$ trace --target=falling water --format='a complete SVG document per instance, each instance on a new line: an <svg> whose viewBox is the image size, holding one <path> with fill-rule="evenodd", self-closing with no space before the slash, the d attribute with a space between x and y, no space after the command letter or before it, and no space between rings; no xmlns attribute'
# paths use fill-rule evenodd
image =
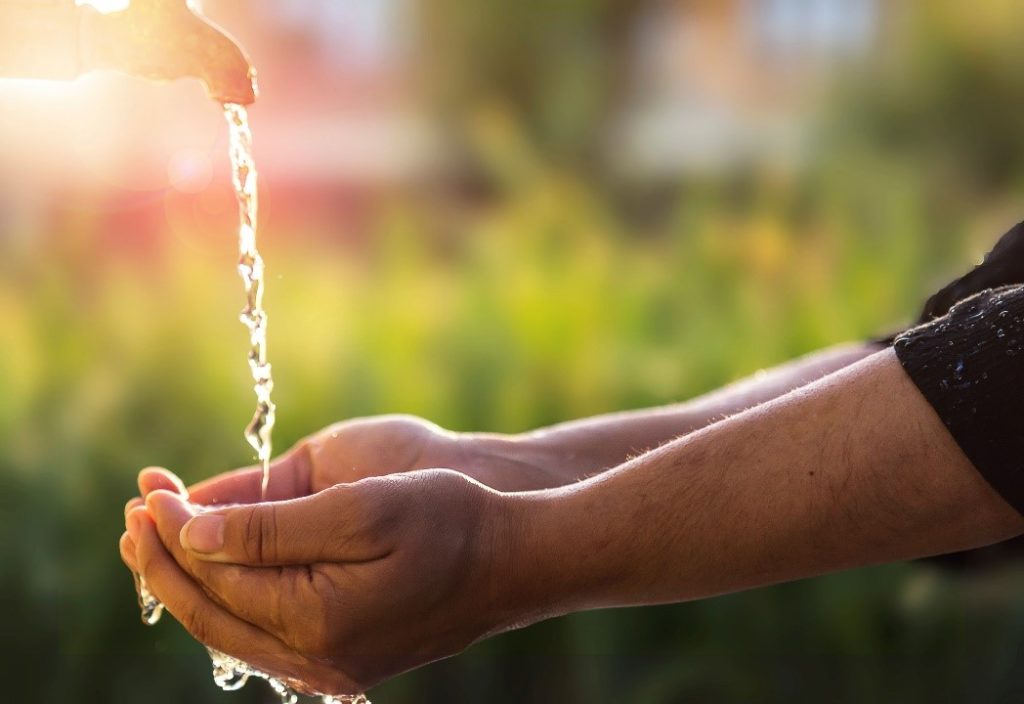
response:
<svg viewBox="0 0 1024 704"><path fill-rule="evenodd" d="M272 454L271 436L275 421L275 406L271 399L273 384L271 365L267 362L267 315L263 307L263 297L265 285L263 260L256 246L258 206L257 172L255 168L252 149L253 141L246 108L236 104L226 104L225 109L230 135L229 146L234 184L240 212L238 271L243 280L246 294L246 305L239 317L250 333L250 347L247 357L253 380L257 403L254 416L245 430L245 437L255 451L262 468L262 495L265 500L269 479L269 465Z"/></svg>
<svg viewBox="0 0 1024 704"><path fill-rule="evenodd" d="M255 168L252 149L252 135L246 107L228 103L224 107L229 127L229 147L234 184L240 213L238 270L245 284L246 304L239 318L251 333L248 362L252 375L257 402L255 413L243 434L255 451L262 468L261 495L266 500L272 451L271 435L275 422L275 406L271 399L273 384L271 366L267 360L267 316L262 304L264 289L264 264L256 245L258 206L257 172ZM212 661L214 681L225 691L239 690L251 678L264 679L284 704L296 704L298 697L295 691L281 680L238 659L207 647ZM143 622L148 625L157 624L165 607L147 587L144 577L136 576L137 588ZM367 698L361 695L321 695L321 704L371 704Z"/></svg>

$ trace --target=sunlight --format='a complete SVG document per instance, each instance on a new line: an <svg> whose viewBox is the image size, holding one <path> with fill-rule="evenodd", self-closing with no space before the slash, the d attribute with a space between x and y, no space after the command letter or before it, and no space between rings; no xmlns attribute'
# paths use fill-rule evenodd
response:
<svg viewBox="0 0 1024 704"><path fill-rule="evenodd" d="M127 9L130 4L130 0L76 0L76 5L88 5L93 7L100 12L105 13L111 13L121 11Z"/></svg>

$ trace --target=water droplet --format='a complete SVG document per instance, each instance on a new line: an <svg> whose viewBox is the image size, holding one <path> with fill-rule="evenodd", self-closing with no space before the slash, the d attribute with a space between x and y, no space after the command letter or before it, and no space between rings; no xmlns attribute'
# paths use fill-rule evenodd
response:
<svg viewBox="0 0 1024 704"><path fill-rule="evenodd" d="M164 606L152 593L149 589L144 578L140 575L133 575L135 579L142 620L145 624L151 626L156 624L161 618L164 610Z"/></svg>
<svg viewBox="0 0 1024 704"><path fill-rule="evenodd" d="M996 336L1001 339L1004 338L1006 334L1004 329L1000 328L996 331Z"/></svg>

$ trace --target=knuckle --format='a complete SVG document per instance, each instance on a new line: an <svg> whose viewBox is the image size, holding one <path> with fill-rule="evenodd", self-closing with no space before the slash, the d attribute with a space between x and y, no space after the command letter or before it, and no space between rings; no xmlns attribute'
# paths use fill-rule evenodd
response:
<svg viewBox="0 0 1024 704"><path fill-rule="evenodd" d="M277 510L274 505L270 504L258 508L254 508L249 511L242 530L243 544L243 555L248 561L260 564L272 561L275 557L278 537L277 522Z"/></svg>
<svg viewBox="0 0 1024 704"><path fill-rule="evenodd" d="M241 532L241 552L244 556L247 562L251 562L258 559L258 554L260 547L258 544L261 539L262 532L259 525L259 514L257 510L251 509L247 514Z"/></svg>
<svg viewBox="0 0 1024 704"><path fill-rule="evenodd" d="M277 508L272 504L267 506L264 510L260 511L261 518L260 525L259 553L258 555L260 563L272 561L278 553L277 547L278 535Z"/></svg>

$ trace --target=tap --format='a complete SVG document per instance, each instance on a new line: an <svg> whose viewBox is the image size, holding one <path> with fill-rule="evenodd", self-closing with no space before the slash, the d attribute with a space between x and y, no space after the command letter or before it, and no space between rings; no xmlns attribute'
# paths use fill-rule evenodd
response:
<svg viewBox="0 0 1024 704"><path fill-rule="evenodd" d="M115 70L155 80L171 80L188 77L200 79L204 84L210 97L220 102L247 105L255 101L257 91L254 69L244 51L227 33L203 17L189 0L132 0L128 8L117 12L102 13L89 6L79 6L72 0L0 0L0 78L33 78L69 80L94 70Z"/></svg>

